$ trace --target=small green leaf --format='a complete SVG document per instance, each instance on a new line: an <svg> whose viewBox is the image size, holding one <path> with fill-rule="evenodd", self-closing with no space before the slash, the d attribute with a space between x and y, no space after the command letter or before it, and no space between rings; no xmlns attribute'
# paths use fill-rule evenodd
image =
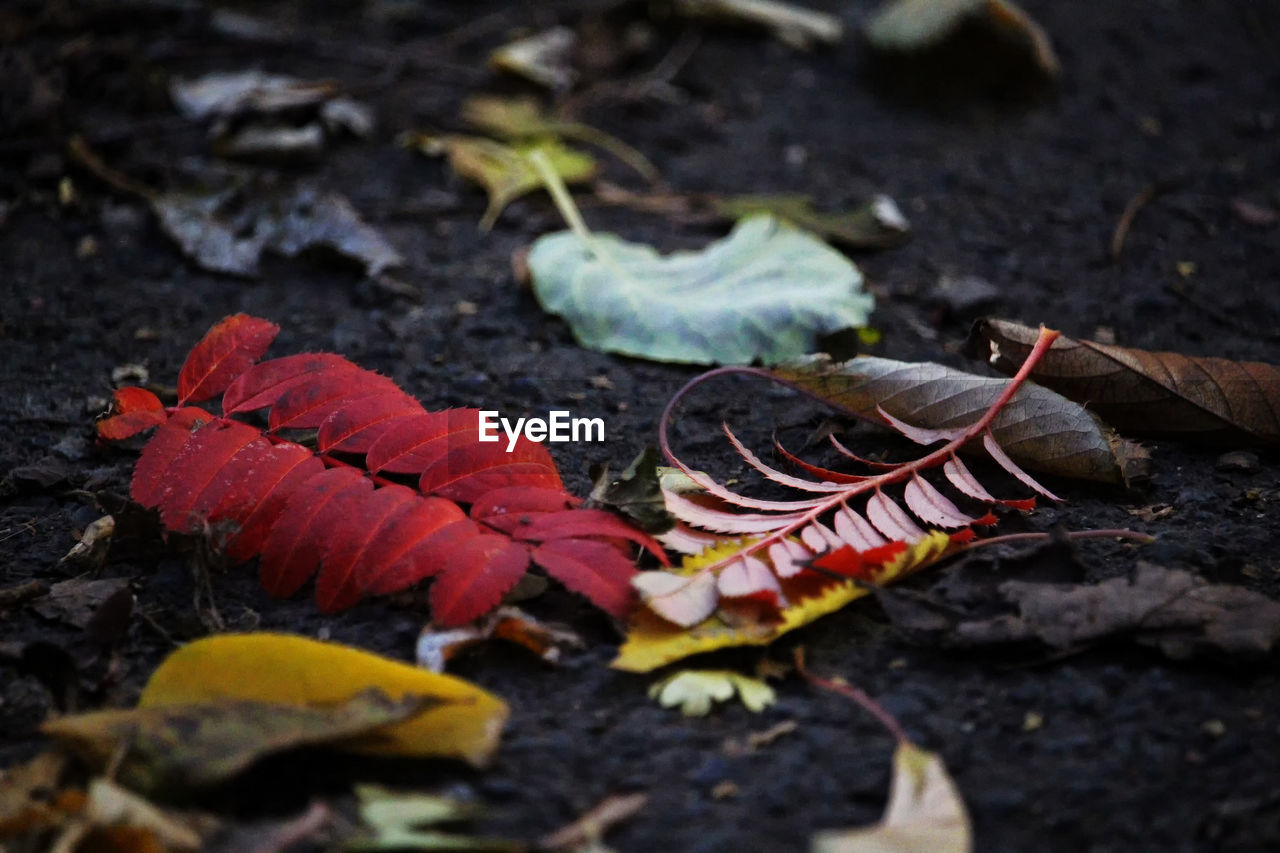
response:
<svg viewBox="0 0 1280 853"><path fill-rule="evenodd" d="M745 707L756 714L776 701L775 691L761 679L751 678L729 670L684 670L651 685L649 697L655 699L664 707L679 706L685 716L703 716L709 713L713 702L725 702L730 700L736 692Z"/></svg>
<svg viewBox="0 0 1280 853"><path fill-rule="evenodd" d="M650 246L630 243L612 235L565 231L545 236L534 243L529 256L534 292L544 308L567 319L578 341L585 347L662 361L692 363L773 363L813 351L818 335L865 325L874 300L861 290L863 276L847 258L814 237L766 215L743 219L728 237L697 252L681 252L663 256Z"/></svg>
<svg viewBox="0 0 1280 853"><path fill-rule="evenodd" d="M478 136L449 135L440 137L424 136L411 137L410 144L429 155L445 155L456 173L486 188L489 198L489 205L480 223L481 229L488 232L508 203L543 186L544 181L539 172L530 164L528 156L535 151L544 154L554 173L565 183L578 183L588 181L596 174L598 164L592 156L551 138L523 142L513 145Z"/></svg>

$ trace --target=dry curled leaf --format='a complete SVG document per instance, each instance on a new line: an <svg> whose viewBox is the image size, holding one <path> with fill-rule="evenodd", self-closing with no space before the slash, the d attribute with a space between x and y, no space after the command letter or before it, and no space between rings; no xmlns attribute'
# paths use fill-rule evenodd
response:
<svg viewBox="0 0 1280 853"><path fill-rule="evenodd" d="M973 848L971 825L964 804L940 757L905 741L900 741L894 755L894 765L889 802L882 820L872 827L849 830L826 830L813 835L809 853L952 853L969 853Z"/></svg>
<svg viewBox="0 0 1280 853"><path fill-rule="evenodd" d="M924 431L948 431L975 421L1003 391L1008 380L979 376L932 363L909 363L874 357L859 357L839 364L819 355L773 369L772 375L852 415L884 423L879 411ZM1141 447L1121 439L1082 406L1046 388L1024 384L991 423L991 433L997 443L1019 466L1055 475L1120 484L1142 479L1148 474L1149 456Z"/></svg>
<svg viewBox="0 0 1280 853"><path fill-rule="evenodd" d="M895 626L919 640L935 642L951 647L981 647L1034 641L1054 649L1072 649L1126 635L1175 659L1203 656L1264 657L1280 642L1280 602L1237 585L1213 584L1194 574L1139 561L1133 578L1112 578L1096 583L1062 583L1061 576L1045 579L1043 563L1031 564L1038 577L1010 579L1008 569L986 570L980 565L960 567L926 594L903 594L883 589L876 593ZM1049 555L1042 548L1032 555Z"/></svg>
<svg viewBox="0 0 1280 853"><path fill-rule="evenodd" d="M1120 431L1199 438L1219 442L1246 440L1273 443L1280 442L1280 366L1135 349L1059 336L1032 373L1032 380L1071 399L1086 403L1090 409ZM976 323L969 343L973 354L988 358L991 364L1005 373L1017 367L1035 339L1036 330L1007 320L989 319Z"/></svg>

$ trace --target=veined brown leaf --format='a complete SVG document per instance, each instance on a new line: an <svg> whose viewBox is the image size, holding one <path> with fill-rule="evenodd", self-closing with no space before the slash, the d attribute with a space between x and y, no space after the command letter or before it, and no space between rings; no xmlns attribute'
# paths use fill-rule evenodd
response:
<svg viewBox="0 0 1280 853"><path fill-rule="evenodd" d="M817 356L776 367L769 374L849 414L892 426L925 445L945 438L979 418L1007 387L1008 380L978 376L933 363L911 363L865 356L839 363ZM1022 386L991 421L990 436L1017 465L1048 474L1113 483L1126 483L1144 478L1148 474L1149 456L1141 447L1121 439L1082 406L1049 389L1028 383ZM1027 356L1038 332L1029 329L1030 343L1015 355L1015 367Z"/></svg>
<svg viewBox="0 0 1280 853"><path fill-rule="evenodd" d="M1213 441L1280 442L1280 366L1127 348L1091 341L1059 337L1032 372L1032 380L1074 400L1080 401L1117 429L1140 434L1187 436ZM1015 371L1036 339L1036 329L1001 319L986 319L975 325L969 344L974 354L989 358L991 364L1003 372Z"/></svg>

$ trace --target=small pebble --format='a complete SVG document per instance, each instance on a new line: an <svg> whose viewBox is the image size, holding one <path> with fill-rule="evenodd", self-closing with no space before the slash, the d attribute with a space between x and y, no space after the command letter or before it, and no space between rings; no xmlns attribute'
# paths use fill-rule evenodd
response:
<svg viewBox="0 0 1280 853"><path fill-rule="evenodd" d="M1227 472L1253 473L1259 470L1260 465L1258 456L1252 452L1242 451L1232 451L1223 454L1219 457L1216 463L1217 470Z"/></svg>
<svg viewBox="0 0 1280 853"><path fill-rule="evenodd" d="M1221 720L1215 719L1204 722L1201 726L1201 731L1207 735L1216 739L1224 736L1227 731L1226 725Z"/></svg>

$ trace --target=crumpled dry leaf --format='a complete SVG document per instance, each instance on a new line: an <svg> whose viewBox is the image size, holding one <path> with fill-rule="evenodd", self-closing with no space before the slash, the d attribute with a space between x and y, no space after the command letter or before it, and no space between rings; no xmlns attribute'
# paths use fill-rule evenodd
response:
<svg viewBox="0 0 1280 853"><path fill-rule="evenodd" d="M577 75L571 64L572 53L576 40L576 35L572 29L564 26L558 26L509 43L492 52L488 61L491 68L520 76L554 91L565 91L572 87Z"/></svg>
<svg viewBox="0 0 1280 853"><path fill-rule="evenodd" d="M811 838L810 853L969 853L973 848L971 825L964 804L940 757L905 741L900 741L894 755L894 765L889 802L881 822L871 827L857 829L825 830L817 833Z"/></svg>
<svg viewBox="0 0 1280 853"><path fill-rule="evenodd" d="M878 195L862 206L849 211L827 213L813 210L811 197L804 195L745 195L711 198L712 207L720 216L734 220L758 213L766 213L853 249L885 249L900 246L911 239L911 226L893 199L886 195Z"/></svg>
<svg viewBox="0 0 1280 853"><path fill-rule="evenodd" d="M506 853L525 849L520 843L503 839L477 837L425 828L438 824L468 820L478 815L475 805L451 797L415 792L398 792L371 785L357 785L355 789L361 821L372 830L371 834L359 834L344 840L343 848L350 851L388 851L411 850L442 851L491 851L495 853Z"/></svg>
<svg viewBox="0 0 1280 853"><path fill-rule="evenodd" d="M979 47L989 54L998 48L1012 53L1021 62L1016 66L1052 79L1060 75L1061 67L1046 32L1025 12L1010 0L890 0L872 17L865 29L866 38L873 48L886 53L911 54L936 49L965 36L976 37Z"/></svg>
<svg viewBox="0 0 1280 853"><path fill-rule="evenodd" d="M317 155L324 146L327 135L343 131L362 137L367 137L375 125L372 110L366 105L340 94L339 86L332 81L309 81L289 76L250 71L214 72L192 80L175 79L170 82L170 93L175 105L185 116L197 120L212 120L211 132L215 151L222 156L250 158L285 158Z"/></svg>
<svg viewBox="0 0 1280 853"><path fill-rule="evenodd" d="M108 832L123 827L141 831L163 849L176 851L197 850L202 847L202 839L199 832L175 815L166 812L137 794L106 778L96 778L90 782L83 816L86 824L93 829ZM112 845L97 846L89 842L81 849L122 849ZM122 845L123 849L151 850L150 844Z"/></svg>
<svg viewBox="0 0 1280 853"><path fill-rule="evenodd" d="M91 579L81 577L58 582L50 587L47 595L32 603L31 607L43 617L67 623L79 628L85 628L101 605L112 596L129 587L130 581L126 578Z"/></svg>
<svg viewBox="0 0 1280 853"><path fill-rule="evenodd" d="M1126 635L1175 659L1203 656L1256 658L1268 655L1280 639L1280 603L1240 586L1210 583L1195 574L1140 561L1132 578L1113 578L1096 583L1062 583L1055 580L1008 579L1008 572L984 571L981 566L959 567L925 594L901 594L890 589L876 592L895 626L918 639L953 647L978 647L1035 641L1055 649L1071 649Z"/></svg>
<svg viewBox="0 0 1280 853"><path fill-rule="evenodd" d="M815 43L830 45L839 43L843 37L843 25L838 17L777 0L676 0L675 12L687 17L763 27L788 46L802 50L810 48Z"/></svg>
<svg viewBox="0 0 1280 853"><path fill-rule="evenodd" d="M581 235L571 230L539 237L528 255L534 292L544 309L566 318L578 342L587 348L668 362L742 364L758 359L770 364L811 351L819 335L865 325L874 299L862 290L862 275L846 257L810 235L762 214L741 221L729 236L698 251L662 255L649 245L628 242L610 234Z"/></svg>
<svg viewBox="0 0 1280 853"><path fill-rule="evenodd" d="M1117 429L1136 433L1198 438L1214 442L1241 441L1280 443L1280 366L1134 349L1062 336L1057 339L1030 376L1037 383L1083 403ZM1007 320L989 319L975 323L968 346L972 355L988 359L1001 372L1014 372L1035 339L1036 330Z"/></svg>
<svg viewBox="0 0 1280 853"><path fill-rule="evenodd" d="M286 75L270 74L255 70L230 72L213 72L191 80L175 78L170 82L170 94L175 106L187 117L198 120L233 116L248 112L269 114L318 105L334 97L339 89L334 81L309 81Z"/></svg>
<svg viewBox="0 0 1280 853"><path fill-rule="evenodd" d="M649 690L649 697L657 700L662 707L679 707L685 716L704 716L709 713L713 703L730 701L736 693L747 710L758 713L776 701L776 693L764 680L746 676L730 670L683 670L654 683Z"/></svg>
<svg viewBox="0 0 1280 853"><path fill-rule="evenodd" d="M215 700L186 704L103 711L58 718L44 723L40 730L66 744L90 766L101 770L123 755L116 769L118 778L138 791L168 793L208 787L232 778L265 756L303 746L336 744L363 736L376 738L387 726L412 719L439 702L428 697L408 696L394 701L377 690L368 690L343 703L322 708L243 700Z"/></svg>
<svg viewBox="0 0 1280 853"><path fill-rule="evenodd" d="M675 517L667 510L658 471L661 453L655 446L648 446L616 477L612 476L607 466L593 473L594 485L586 505L611 509L627 517L645 532L656 535L670 530L675 524Z"/></svg>
<svg viewBox="0 0 1280 853"><path fill-rule="evenodd" d="M524 647L548 663L557 664L565 648L581 648L584 644L578 634L564 626L543 623L516 607L504 606L487 615L477 625L440 630L429 625L420 632L416 645L415 655L418 665L437 673L444 672L448 662L465 649L490 640L504 640Z"/></svg>
<svg viewBox="0 0 1280 853"><path fill-rule="evenodd" d="M161 226L191 260L206 270L248 277L258 277L261 257L267 249L292 258L311 248L326 247L361 265L367 275L374 276L403 262L401 255L378 231L364 221L345 197L305 183L276 187L254 183L206 192L170 191L148 197Z"/></svg>
<svg viewBox="0 0 1280 853"><path fill-rule="evenodd" d="M58 825L67 817L66 811L59 808L54 798L68 758L57 751L48 751L36 755L28 762L0 770L0 840L8 840L21 835L40 832Z"/></svg>
<svg viewBox="0 0 1280 853"><path fill-rule="evenodd" d="M836 364L821 355L778 366L772 372L775 376L852 415L880 423L879 409L910 425L927 429L944 429L964 426L977 420L1006 387L1008 380L979 376L933 363L909 363L874 357L860 357ZM1048 389L1025 383L991 423L993 439L1020 467L1057 475L1119 484L1144 479L1149 472L1149 457L1144 449L1115 435L1085 408Z"/></svg>
<svg viewBox="0 0 1280 853"><path fill-rule="evenodd" d="M480 223L481 230L489 231L510 202L545 185L540 173L529 163L528 155L535 151L542 152L555 173L566 183L580 183L588 181L597 173L598 165L593 157L553 139L547 139L510 145L483 137L458 135L435 136L415 135L408 138L407 143L428 155L445 155L456 173L484 187L489 197L489 205Z"/></svg>
<svg viewBox="0 0 1280 853"><path fill-rule="evenodd" d="M377 755L453 757L481 767L491 759L510 709L501 699L461 679L432 673L411 665L352 648L285 634L252 633L233 635L218 635L193 642L172 653L151 677L140 698L139 707L182 705L217 699L239 699L300 705L331 704L346 701L372 686L397 700L414 696L438 699L438 704L400 724L388 728L371 737L350 740L342 745L344 750Z"/></svg>

